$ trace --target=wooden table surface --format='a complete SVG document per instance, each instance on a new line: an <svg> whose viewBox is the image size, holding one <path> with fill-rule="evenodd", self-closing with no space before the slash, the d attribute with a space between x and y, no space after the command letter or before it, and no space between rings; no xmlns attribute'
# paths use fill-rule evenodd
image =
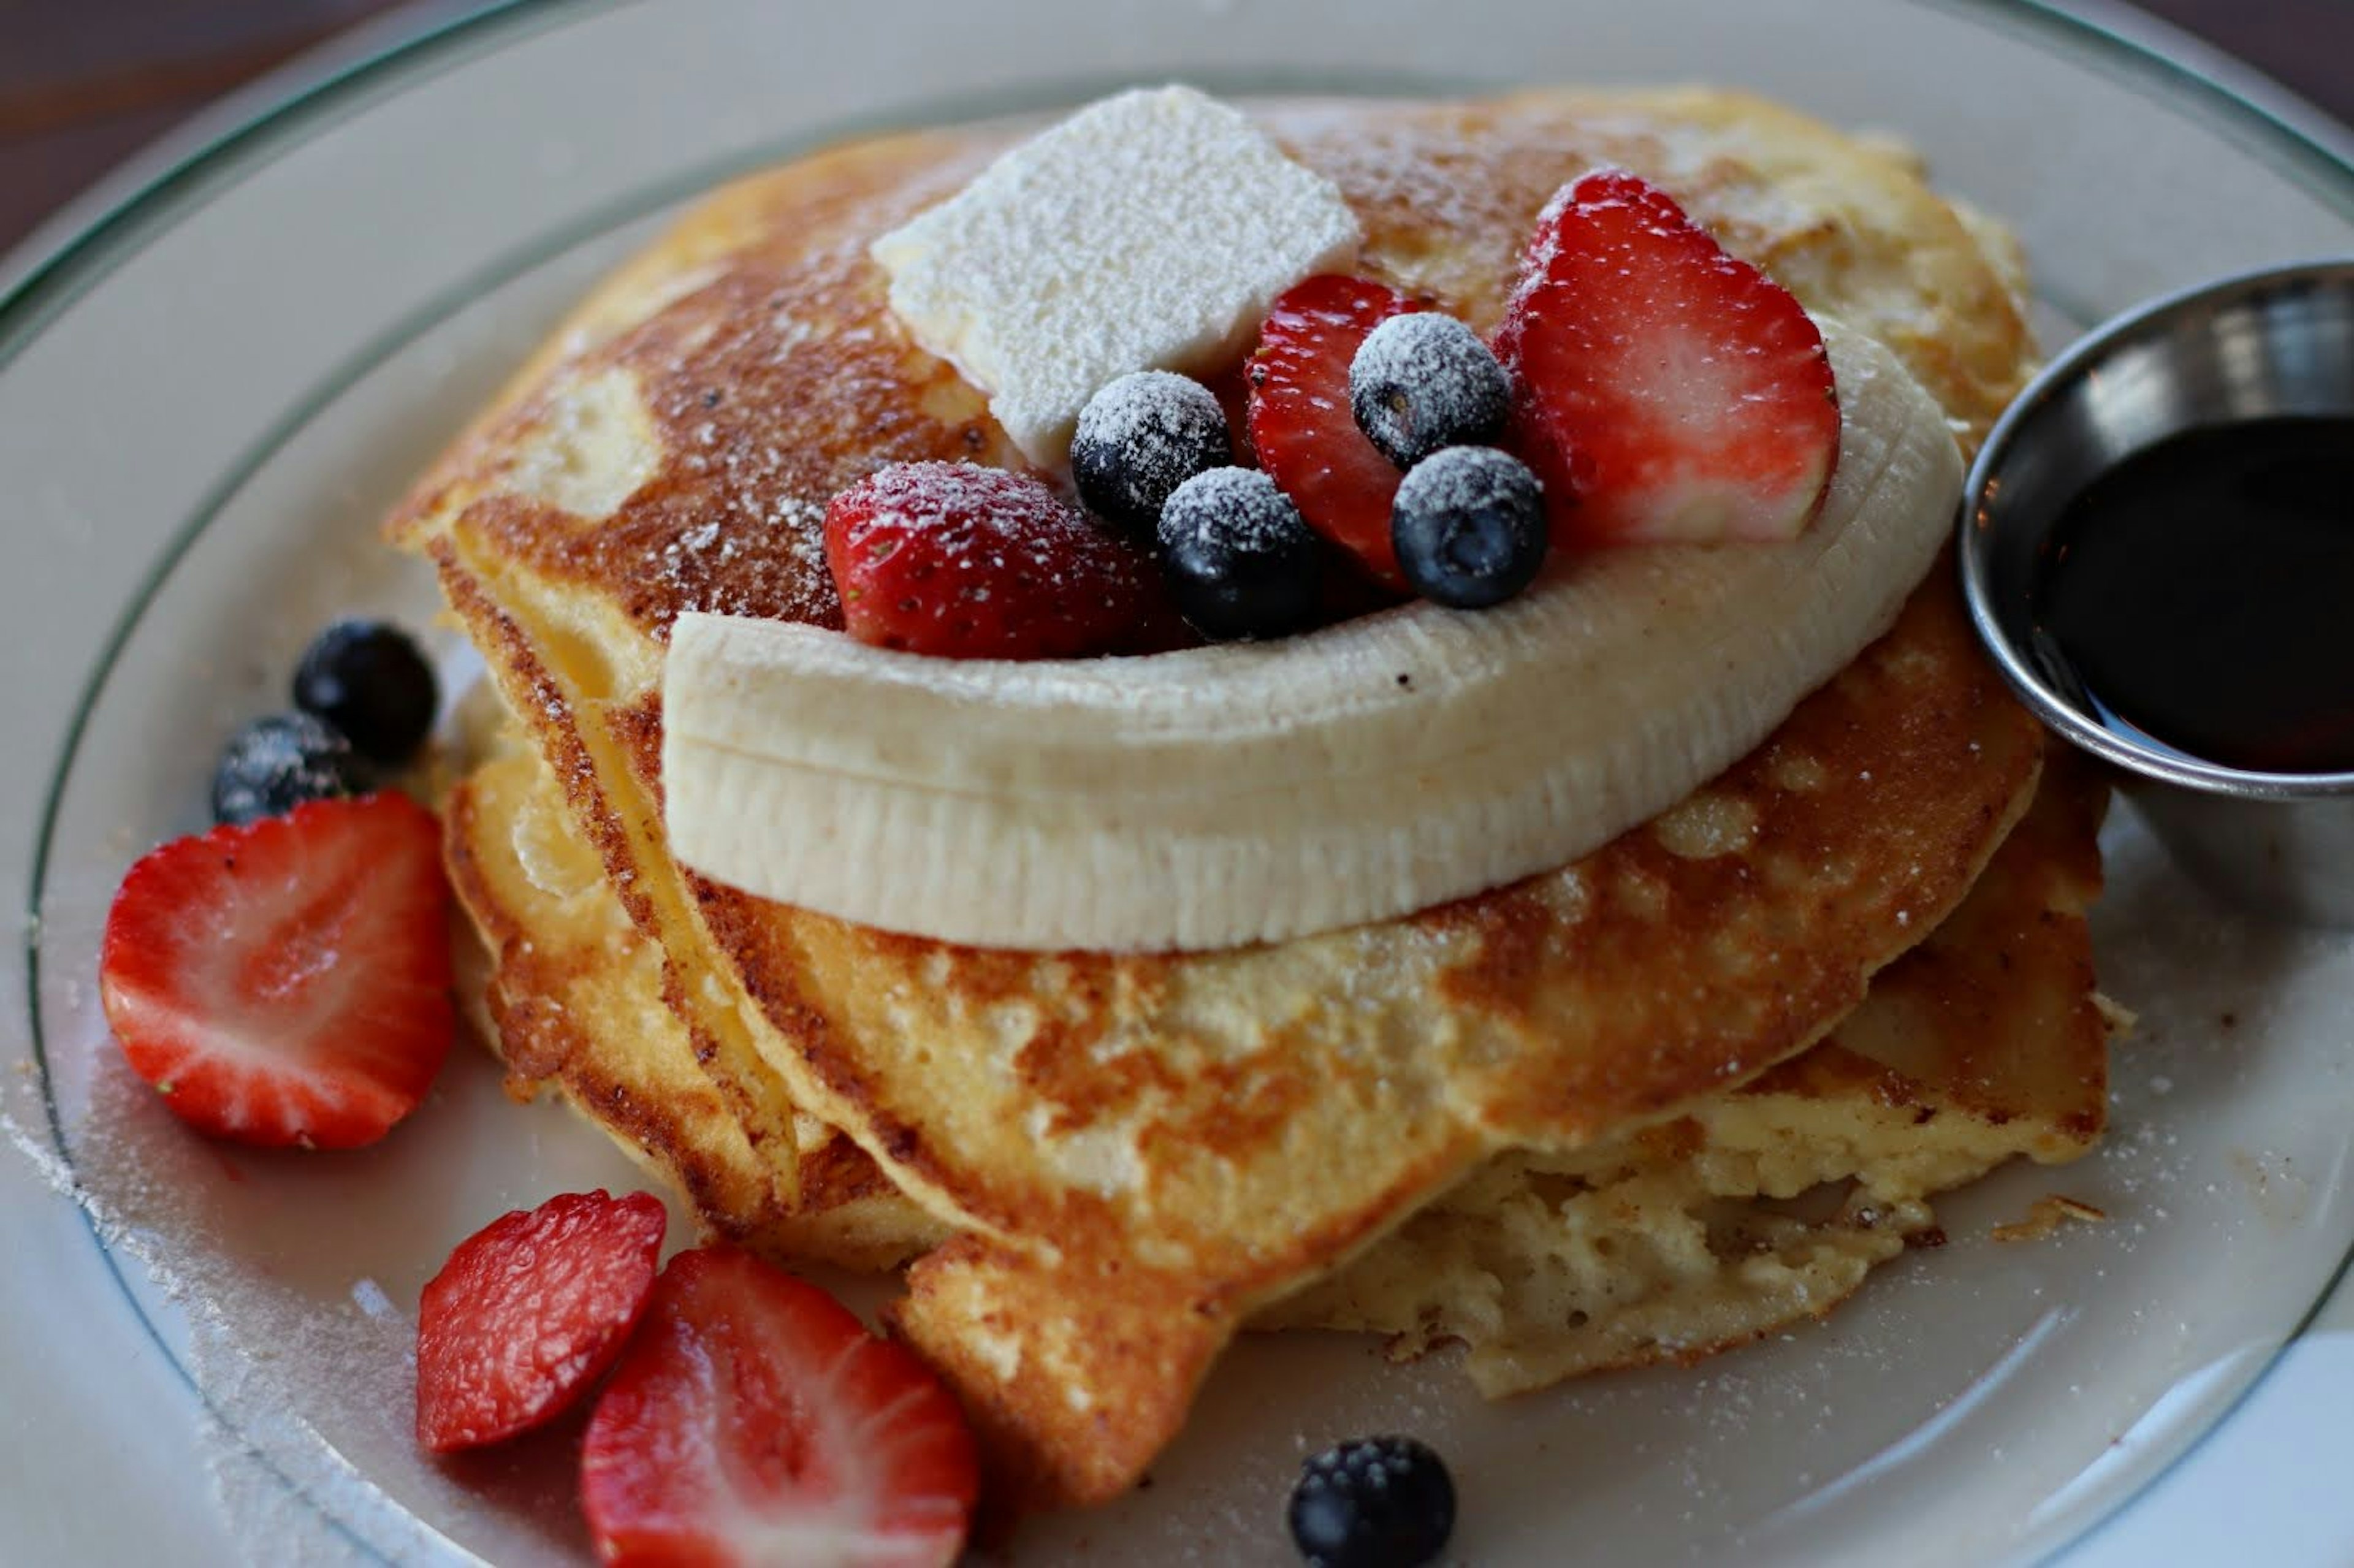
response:
<svg viewBox="0 0 2354 1568"><path fill-rule="evenodd" d="M112 166L230 88L347 27L392 8L391 0L0 0L0 251ZM2354 0L2140 0L2144 6L2261 69L2342 122L2354 123Z"/></svg>

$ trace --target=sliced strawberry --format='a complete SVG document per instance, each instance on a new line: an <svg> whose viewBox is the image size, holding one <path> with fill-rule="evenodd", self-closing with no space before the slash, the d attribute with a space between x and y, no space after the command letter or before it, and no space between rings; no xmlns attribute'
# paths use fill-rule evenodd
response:
<svg viewBox="0 0 2354 1568"><path fill-rule="evenodd" d="M618 1358L653 1291L667 1215L660 1201L643 1192L614 1198L601 1191L557 1196L535 1210L510 1212L460 1244L421 1294L418 1330L417 1437L423 1447L443 1453L495 1442L544 1424L572 1405Z"/></svg>
<svg viewBox="0 0 2354 1568"><path fill-rule="evenodd" d="M824 546L852 637L870 644L948 658L1046 659L1130 651L1162 635L1169 616L1150 564L1033 477L970 464L930 461L888 465L835 497L827 513Z"/></svg>
<svg viewBox="0 0 2354 1568"><path fill-rule="evenodd" d="M1350 367L1358 347L1380 322L1426 307L1400 292L1366 279L1328 274L1305 279L1276 299L1261 328L1259 347L1248 366L1248 431L1257 463L1294 502L1311 528L1354 557L1373 578L1400 592L1411 591L1398 566L1390 535L1390 509L1403 474L1364 437L1351 408Z"/></svg>
<svg viewBox="0 0 2354 1568"><path fill-rule="evenodd" d="M652 1308L591 1416L583 1455L582 1499L601 1561L614 1564L795 1564L799 1568L935 1568L953 1562L962 1544L978 1485L973 1441L959 1407L933 1373L902 1345L875 1337L827 1294L744 1253L715 1247L678 1255L662 1276Z"/></svg>
<svg viewBox="0 0 2354 1568"><path fill-rule="evenodd" d="M1542 217L1496 344L1515 384L1515 443L1546 486L1555 544L1569 546L1635 542L1788 539L1806 528L1827 489L1838 456L1840 419L1833 380L1819 330L1793 296L1752 264L1728 254L1663 192L1625 171L1597 171L1573 183Z"/></svg>
<svg viewBox="0 0 2354 1568"><path fill-rule="evenodd" d="M173 1112L201 1130L252 1145L345 1149L374 1142L418 1105L447 1054L453 1034L448 897L435 819L404 794L305 803L290 813L163 844L130 868L110 910L101 953L101 994L106 1014L134 1071L160 1091Z"/></svg>

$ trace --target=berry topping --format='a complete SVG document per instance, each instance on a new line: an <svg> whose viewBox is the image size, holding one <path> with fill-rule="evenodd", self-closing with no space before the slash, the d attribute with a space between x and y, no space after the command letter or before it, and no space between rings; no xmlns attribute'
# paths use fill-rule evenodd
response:
<svg viewBox="0 0 2354 1568"><path fill-rule="evenodd" d="M1400 486L1393 512L1394 539L1401 567L1416 591L1439 604L1460 609L1487 608L1512 597L1533 581L1546 556L1549 542L1543 493L1534 475L1520 461L1494 448L1464 446L1445 449L1413 468Z"/></svg>
<svg viewBox="0 0 2354 1568"><path fill-rule="evenodd" d="M1161 518L1159 535L1163 567L1179 610L1202 634L1215 640L1277 637L1306 629L1319 621L1324 550L1295 506L1269 476L1258 471L1231 467L1212 470L1189 480L1170 497Z"/></svg>
<svg viewBox="0 0 2354 1568"><path fill-rule="evenodd" d="M1588 174L1558 195L1541 219L1496 342L1515 383L1516 442L1546 489L1556 541L1570 544L1792 538L1811 521L1838 458L1840 421L1833 380L1819 331L1796 299L1752 264L1728 254L1663 192L1621 170Z"/></svg>
<svg viewBox="0 0 2354 1568"><path fill-rule="evenodd" d="M397 768L414 756L430 729L440 696L433 672L414 641L398 627L380 621L344 620L332 623L309 645L298 667L292 688L294 705L340 731L362 757L382 768Z"/></svg>
<svg viewBox="0 0 2354 1568"><path fill-rule="evenodd" d="M641 1192L616 1199L600 1191L557 1196L532 1212L512 1211L461 1242L422 1291L418 1321L416 1436L430 1451L448 1452L493 1443L543 1424L573 1405L618 1358L653 1290L667 1216L659 1200Z"/></svg>
<svg viewBox="0 0 2354 1568"><path fill-rule="evenodd" d="M212 811L217 823L237 825L282 814L307 801L343 798L363 792L372 786L372 771L340 732L309 714L297 712L266 716L244 726L228 743L216 768L212 788Z"/></svg>
<svg viewBox="0 0 2354 1568"><path fill-rule="evenodd" d="M1350 396L1355 420L1372 443L1399 468L1407 470L1445 447L1490 444L1501 435L1511 410L1511 380L1490 348L1462 321L1436 312L1418 312L1384 321L1363 341L1350 366Z"/></svg>
<svg viewBox="0 0 2354 1568"><path fill-rule="evenodd" d="M1043 659L1119 652L1149 635L1158 600L1149 565L1141 556L1105 533L1035 478L966 463L926 461L888 465L835 497L825 518L825 551L851 636L869 644L949 658Z"/></svg>
<svg viewBox="0 0 2354 1568"><path fill-rule="evenodd" d="M1438 1556L1451 1534L1457 1507L1452 1481L1441 1458L1429 1447L1410 1436L1387 1436L1347 1441L1306 1458L1289 1501L1288 1519L1294 1542L1310 1568L1416 1568Z"/></svg>
<svg viewBox="0 0 2354 1568"><path fill-rule="evenodd" d="M101 950L101 986L105 1012L132 1065L181 1118L205 1131L253 1145L351 1148L373 1142L417 1106L446 1056L453 1033L448 905L435 819L403 794L387 794L302 805L287 815L171 842L131 867L110 910Z"/></svg>
<svg viewBox="0 0 2354 1568"><path fill-rule="evenodd" d="M1148 548L1168 495L1193 475L1234 461L1226 415L1210 388L1187 377L1162 370L1124 375L1097 392L1078 418L1071 452L1072 477L1087 507Z"/></svg>
<svg viewBox="0 0 2354 1568"><path fill-rule="evenodd" d="M667 1267L629 1351L595 1406L582 1457L582 1499L599 1557L604 1563L793 1563L817 1568L934 1568L957 1559L978 1487L974 1445L959 1406L938 1380L905 1346L870 1335L854 1316L821 1290L742 1252L717 1248L681 1253Z"/></svg>
<svg viewBox="0 0 2354 1568"><path fill-rule="evenodd" d="M1421 308L1406 296L1366 279L1328 274L1308 278L1278 298L1262 325L1259 348L1249 365L1248 430L1257 461L1291 500L1312 529L1344 550L1375 578L1394 588L1405 588L1390 541L1390 507L1401 476L1397 467L1367 440L1351 408L1351 365L1361 344L1380 323Z"/></svg>

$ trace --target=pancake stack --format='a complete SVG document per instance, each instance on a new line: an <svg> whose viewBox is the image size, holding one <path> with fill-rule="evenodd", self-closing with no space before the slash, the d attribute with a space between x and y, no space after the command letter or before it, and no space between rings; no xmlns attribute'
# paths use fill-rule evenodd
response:
<svg viewBox="0 0 2354 1568"><path fill-rule="evenodd" d="M2057 759L1982 660L1943 571L1921 586L1893 629L1797 708L1758 749L1668 812L1568 866L1405 918L1246 948L1170 955L983 951L875 930L745 895L678 865L663 836L660 689L667 630L690 609L840 625L819 533L826 500L883 462L941 458L1019 466L980 394L898 329L867 243L959 187L1009 142L985 128L898 135L828 151L720 191L596 292L395 514L392 537L429 556L504 699L504 734L447 802L448 858L488 951L481 1011L518 1093L558 1088L743 1243L779 1257L907 1270L892 1324L956 1387L1015 1507L1086 1504L1123 1491L1181 1425L1195 1388L1231 1336L1250 1325L1363 1328L1406 1353L1460 1340L1474 1380L1495 1394L1597 1368L1702 1355L1829 1307L1935 1222L1926 1199L2016 1155L2065 1160L2099 1134L2106 1044L2083 916L2098 885L2099 786ZM1266 113L1292 154L1335 180L1366 229L1359 270L1491 329L1536 213L1564 182L1603 163L1633 168L1803 301L1889 346L1973 445L2031 368L2015 255L1993 229L1937 198L1903 156L1749 98L1687 92L1524 95L1476 104L1315 103Z"/></svg>

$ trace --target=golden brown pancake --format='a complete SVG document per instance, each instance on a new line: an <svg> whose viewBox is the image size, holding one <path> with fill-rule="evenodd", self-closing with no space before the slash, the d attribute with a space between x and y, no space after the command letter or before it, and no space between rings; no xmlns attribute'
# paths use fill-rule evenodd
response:
<svg viewBox="0 0 2354 1568"><path fill-rule="evenodd" d="M2054 756L2032 806L1957 910L1924 941L1877 975L1863 1003L1813 1049L1677 1116L1561 1157L1522 1152L1498 1157L1342 1270L1262 1314L1257 1327L1316 1326L1383 1331L1401 1357L1463 1341L1468 1372L1485 1394L1517 1393L1588 1371L1703 1357L1833 1308L1911 1241L1941 1242L1928 1199L2021 1155L2043 1164L2071 1160L2090 1149L2105 1125L2108 1017L2095 991L2085 912L2101 886L2096 836L2107 789L2082 758Z"/></svg>
<svg viewBox="0 0 2354 1568"><path fill-rule="evenodd" d="M844 1137L776 1097L740 1120L735 1107L746 1098L779 1092L772 1077L718 1089L701 1061L707 1048L664 1000L662 955L630 922L595 856L577 833L544 763L509 737L448 795L443 810L446 857L454 888L487 952L477 980L465 988L478 1032L501 1055L509 1092L520 1099L554 1088L681 1194L723 1235L780 1260L820 1261L854 1269L885 1270L947 1237L947 1227L899 1194L869 1158ZM762 1143L749 1128L790 1125L791 1141Z"/></svg>
<svg viewBox="0 0 2354 1568"><path fill-rule="evenodd" d="M1335 1269L1495 1156L1522 1149L1557 1159L1725 1090L1807 1049L1859 1003L1869 980L1956 906L2034 789L2041 738L1984 666L1943 577L1922 588L1895 629L1673 818L1693 832L1638 830L1572 866L1411 918L1267 947L1170 958L996 953L898 938L748 898L678 870L663 848L658 768L662 640L685 609L837 623L814 528L827 497L885 461L1014 458L975 391L907 342L888 313L866 241L954 188L1003 143L1000 132L901 136L836 150L729 187L600 291L395 516L394 536L429 554L632 925L660 956L662 992L788 1213L796 1204L795 1106L849 1134L892 1183L960 1234L917 1264L896 1322L960 1390L1005 1475L1031 1504L1094 1500L1122 1490L1177 1427L1203 1372L1249 1313ZM1901 160L1751 99L1687 93L1525 96L1474 106L1324 105L1274 116L1278 134L1341 185L1370 235L1363 268L1490 326L1534 214L1562 183L1600 162L1636 168L1818 310L1883 339L1973 437L2024 377L2026 334L2003 269Z"/></svg>
<svg viewBox="0 0 2354 1568"><path fill-rule="evenodd" d="M2097 831L2105 790L2085 763L2063 755L2048 765L2034 804L1948 920L1875 978L1863 1003L1810 1051L1682 1114L1564 1156L1499 1155L1337 1274L1261 1311L1253 1325L1377 1330L1401 1356L1462 1340L1469 1373L1484 1393L1518 1393L1576 1373L1664 1359L1691 1360L1828 1310L1935 1223L1928 1199L2017 1156L2057 1163L2086 1151L2104 1124L2107 1024L2094 992L2084 911L2099 888ZM782 1260L885 1269L935 1245L949 1233L837 1131L801 1116L800 1201L789 1211L771 1206L768 1167L705 1080L688 1033L662 1001L657 967L567 821L561 796L535 756L510 744L451 793L444 821L459 895L494 954L484 1038L502 1053L517 1094L552 1085L683 1192L726 1234Z"/></svg>

